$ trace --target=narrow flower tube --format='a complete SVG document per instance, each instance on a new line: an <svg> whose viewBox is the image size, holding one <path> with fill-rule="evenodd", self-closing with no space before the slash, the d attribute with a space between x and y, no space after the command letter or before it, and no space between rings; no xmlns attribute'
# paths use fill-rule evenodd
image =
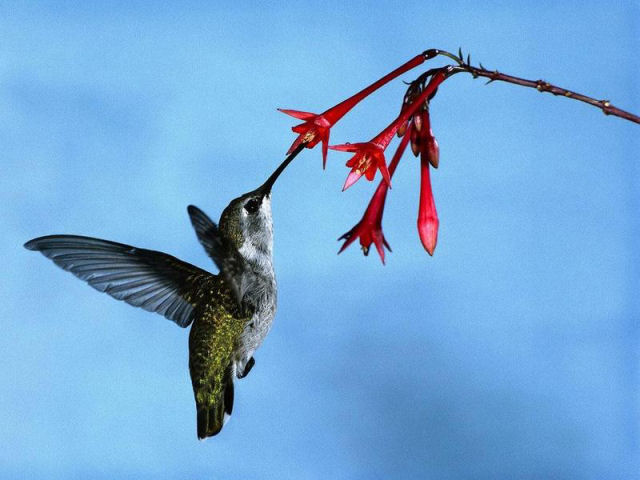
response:
<svg viewBox="0 0 640 480"><path fill-rule="evenodd" d="M361 101L375 91L394 79L421 64L429 57L424 53L416 56L404 64L357 93L340 103L326 111L323 114L328 121L333 125Z"/></svg>
<svg viewBox="0 0 640 480"><path fill-rule="evenodd" d="M375 91L390 81L421 64L426 60L435 56L435 50L428 50L416 56L404 64L357 93L324 112L320 114L284 109L278 110L297 119L304 120L302 124L292 127L292 131L299 134L286 154L289 154L301 144L304 144L306 148L312 148L322 141L323 168L326 167L327 148L329 143L330 129L336 123L362 100Z"/></svg>

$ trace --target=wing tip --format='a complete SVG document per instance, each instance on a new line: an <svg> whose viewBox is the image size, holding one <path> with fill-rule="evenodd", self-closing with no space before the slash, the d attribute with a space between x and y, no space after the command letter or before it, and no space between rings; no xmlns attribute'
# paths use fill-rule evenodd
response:
<svg viewBox="0 0 640 480"><path fill-rule="evenodd" d="M54 234L34 238L26 242L23 246L29 250L41 251L58 245L56 242L73 241L98 241L103 242L105 241L96 238L74 235ZM112 243L116 242L109 242Z"/></svg>
<svg viewBox="0 0 640 480"><path fill-rule="evenodd" d="M191 221L192 225L195 229L199 239L202 243L201 235L204 235L208 230L212 228L216 229L217 227L216 223L202 210L194 205L189 205L187 208L188 214Z"/></svg>
<svg viewBox="0 0 640 480"><path fill-rule="evenodd" d="M42 240L44 240L48 237L38 237L32 239L28 241L23 244L24 248L25 248L32 251L38 251L42 249Z"/></svg>
<svg viewBox="0 0 640 480"><path fill-rule="evenodd" d="M190 216L196 214L198 214L203 211L196 206L192 204L191 204L187 206L187 211Z"/></svg>

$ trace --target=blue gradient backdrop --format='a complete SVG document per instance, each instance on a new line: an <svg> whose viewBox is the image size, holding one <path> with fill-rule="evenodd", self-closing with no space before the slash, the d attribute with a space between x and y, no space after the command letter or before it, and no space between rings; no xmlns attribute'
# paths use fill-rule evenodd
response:
<svg viewBox="0 0 640 480"><path fill-rule="evenodd" d="M472 60L524 77L545 79L640 112L640 7L637 1L491 2L298 2L283 6L195 2L165 9L154 2L3 2L0 6L0 201L3 251L0 422L0 474L1 478L448 479L640 479L639 355L640 219L640 127L578 103L516 87L457 76L441 89L433 104L433 125L441 147L441 167L432 178L442 225L436 255L432 259L421 249L416 232L418 164L408 155L399 166L383 223L392 251L384 268L374 254L365 259L355 246L338 257L336 239L358 220L375 185L363 181L341 194L347 156L333 152L323 173L319 151L305 151L284 175L274 191L275 255L280 295L275 327L256 357L256 369L238 384L234 417L219 437L200 443L195 437L195 413L187 367L187 333L168 321L101 295L21 245L32 237L55 233L86 234L159 250L215 271L192 233L185 206L195 203L216 219L230 198L255 187L279 162L293 138L292 120L277 112L276 106L321 112L428 47L471 50ZM333 131L333 143L370 139L397 114L405 87L398 80L361 105Z"/></svg>

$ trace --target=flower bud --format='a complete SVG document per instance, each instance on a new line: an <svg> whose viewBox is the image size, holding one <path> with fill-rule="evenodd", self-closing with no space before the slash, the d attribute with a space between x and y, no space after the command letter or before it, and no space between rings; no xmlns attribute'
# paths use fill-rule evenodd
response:
<svg viewBox="0 0 640 480"><path fill-rule="evenodd" d="M401 124L396 133L398 137L402 137L405 134L408 127L409 122L407 121L405 121L405 122Z"/></svg>
<svg viewBox="0 0 640 480"><path fill-rule="evenodd" d="M420 135L421 139L421 154L422 158L427 160L434 168L438 168L439 162L439 148L438 143L434 136L431 128L429 112L428 110L423 110L420 114L424 128Z"/></svg>
<svg viewBox="0 0 640 480"><path fill-rule="evenodd" d="M439 223L431 186L429 170L430 166L429 162L424 158L421 159L421 181L419 210L417 222L419 237L423 246L429 255L433 255L436 248Z"/></svg>
<svg viewBox="0 0 640 480"><path fill-rule="evenodd" d="M419 155L420 151L420 138L419 134L415 128L411 128L411 148L413 153L416 157Z"/></svg>
<svg viewBox="0 0 640 480"><path fill-rule="evenodd" d="M438 168L439 162L439 149L438 142L432 134L427 141L423 146L421 154L423 158L426 157L426 160L430 163L433 168Z"/></svg>
<svg viewBox="0 0 640 480"><path fill-rule="evenodd" d="M421 112L417 113L413 116L413 122L415 126L416 131L419 132L421 131L423 123L422 120L422 116Z"/></svg>

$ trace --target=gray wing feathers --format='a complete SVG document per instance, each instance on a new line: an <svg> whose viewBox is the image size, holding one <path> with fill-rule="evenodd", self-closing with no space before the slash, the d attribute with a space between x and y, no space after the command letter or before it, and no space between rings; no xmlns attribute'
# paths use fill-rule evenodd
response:
<svg viewBox="0 0 640 480"><path fill-rule="evenodd" d="M204 248L206 252L217 264L221 257L222 249L226 247L222 237L216 224L201 210L193 205L189 205L187 209L192 225L196 232L197 238Z"/></svg>
<svg viewBox="0 0 640 480"><path fill-rule="evenodd" d="M39 251L59 266L85 281L94 288L128 304L161 314L182 327L186 327L193 321L194 303L194 296L200 283L211 274L169 255L160 252L137 248L119 243L87 237L67 235L54 235L34 239L24 244L27 249Z"/></svg>
<svg viewBox="0 0 640 480"><path fill-rule="evenodd" d="M234 295L238 305L242 307L243 288L241 282L245 267L245 263L237 249L223 236L215 223L201 210L193 205L188 205L188 212L193 226L196 232L197 237L207 253L217 266Z"/></svg>

